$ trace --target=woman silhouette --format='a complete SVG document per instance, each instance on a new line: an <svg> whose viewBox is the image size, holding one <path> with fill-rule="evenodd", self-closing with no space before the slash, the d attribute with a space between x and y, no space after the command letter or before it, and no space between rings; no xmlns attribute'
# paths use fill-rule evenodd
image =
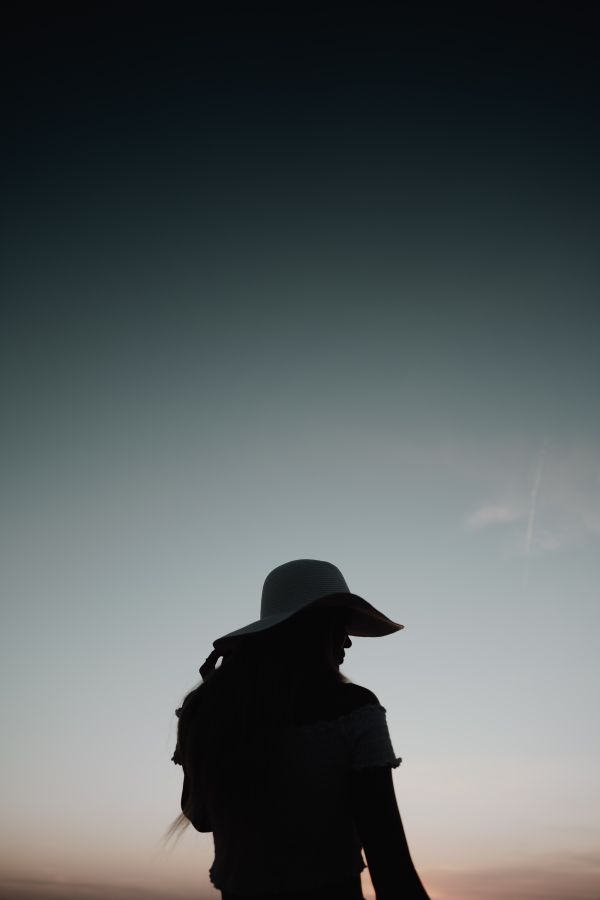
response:
<svg viewBox="0 0 600 900"><path fill-rule="evenodd" d="M393 751L383 708L372 691L351 682L338 671L352 636L383 636L403 628L349 590L340 570L329 562L304 559L282 564L268 575L263 587L260 619L213 642L214 649L200 670L204 681L186 696L180 709L174 762L183 765L182 815L173 823L172 832L191 822L198 831L213 833L215 855L209 878L225 900L360 900L364 849L377 900L429 900L412 862L395 797L391 769L401 764Z"/></svg>

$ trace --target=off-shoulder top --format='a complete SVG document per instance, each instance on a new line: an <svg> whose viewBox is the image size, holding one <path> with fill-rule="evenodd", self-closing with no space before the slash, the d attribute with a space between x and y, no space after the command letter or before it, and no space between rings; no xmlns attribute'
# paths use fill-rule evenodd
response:
<svg viewBox="0 0 600 900"><path fill-rule="evenodd" d="M351 772L375 766L398 767L401 761L393 749L386 719L386 710L372 693L362 689L373 700L334 718L285 728L283 744L275 759L264 765L269 750L267 738L263 758L238 760L246 783L252 789L240 791L238 802L235 792L229 802L209 812L216 856L209 871L210 882L219 890L244 895L297 891L326 886L360 873L365 867L360 841L351 812L349 784Z"/></svg>

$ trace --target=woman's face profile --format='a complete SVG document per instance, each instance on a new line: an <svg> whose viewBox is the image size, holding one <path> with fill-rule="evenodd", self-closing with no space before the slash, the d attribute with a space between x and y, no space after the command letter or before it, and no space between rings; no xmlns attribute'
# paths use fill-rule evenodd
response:
<svg viewBox="0 0 600 900"><path fill-rule="evenodd" d="M342 664L345 658L345 650L353 645L347 632L349 618L347 611L324 611L312 611L299 622L295 622L287 631L282 632L285 641L285 645L290 651L294 648L304 655L307 651L312 657L316 651L318 656L326 655L333 664L338 667Z"/></svg>
<svg viewBox="0 0 600 900"><path fill-rule="evenodd" d="M344 662L345 656L345 649L352 646L352 641L347 633L345 624L335 624L333 632L333 642L336 664L340 665Z"/></svg>

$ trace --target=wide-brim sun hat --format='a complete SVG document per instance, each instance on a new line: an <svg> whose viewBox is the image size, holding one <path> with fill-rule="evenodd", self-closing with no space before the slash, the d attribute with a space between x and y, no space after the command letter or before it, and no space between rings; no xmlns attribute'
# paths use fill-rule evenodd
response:
<svg viewBox="0 0 600 900"><path fill-rule="evenodd" d="M309 609L324 606L345 608L351 613L345 629L349 635L367 637L384 636L401 630L404 626L392 620L359 595L351 592L345 579L338 567L327 561L311 559L299 559L282 564L271 571L266 578L262 590L260 618L215 640L213 644L214 650L209 659L223 655L233 650L240 641L270 629Z"/></svg>

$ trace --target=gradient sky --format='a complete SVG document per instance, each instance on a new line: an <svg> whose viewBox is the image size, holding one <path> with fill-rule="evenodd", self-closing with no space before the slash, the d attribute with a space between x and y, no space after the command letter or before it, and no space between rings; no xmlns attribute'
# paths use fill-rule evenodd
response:
<svg viewBox="0 0 600 900"><path fill-rule="evenodd" d="M423 8L396 21L344 11L260 21L255 15L145 17L106 6L102 11L9 22L3 63L11 87L3 141L2 540L0 898L217 897L208 880L213 838L190 831L170 850L160 840L178 811L181 771L172 765L176 710L216 637L258 618L262 581L274 566L299 556L332 560L352 587L406 629L385 639L355 639L342 671L374 691L387 710L392 743L404 762L393 777L413 857L433 900L597 900L600 896L600 606L600 363L599 346L597 38L590 23L563 9L467 20Z"/></svg>

